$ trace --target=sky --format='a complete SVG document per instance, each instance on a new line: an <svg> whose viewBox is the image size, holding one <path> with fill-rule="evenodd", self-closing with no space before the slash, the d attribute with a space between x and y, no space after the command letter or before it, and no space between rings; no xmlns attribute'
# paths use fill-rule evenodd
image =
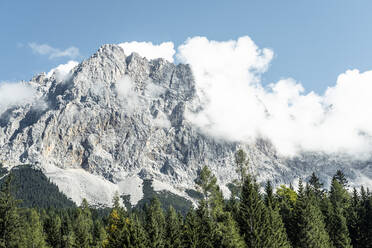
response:
<svg viewBox="0 0 372 248"><path fill-rule="evenodd" d="M141 0L109 1L84 0L80 1L50 1L46 0L32 1L0 1L0 81L10 81L29 80L35 74L49 70L72 59L80 61L90 56L103 44L137 41L150 41L156 44L169 41L173 42L176 49L188 38L196 36L206 36L210 40L224 41L237 39L247 35L261 48L270 48L275 53L269 68L262 76L262 84L268 84L290 77L302 83L306 91L314 91L322 95L329 85L335 84L338 75L350 69L368 70L372 68L372 14L372 2L365 0L352 1L346 0L315 0L311 1L285 0L201 1L145 1Z"/></svg>

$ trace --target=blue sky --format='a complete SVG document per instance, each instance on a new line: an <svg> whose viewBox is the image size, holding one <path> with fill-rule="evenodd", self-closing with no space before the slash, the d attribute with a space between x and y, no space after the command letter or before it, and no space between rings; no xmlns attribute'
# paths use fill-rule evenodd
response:
<svg viewBox="0 0 372 248"><path fill-rule="evenodd" d="M234 39L246 35L250 36L260 48L267 47L273 49L275 56L268 71L263 77L263 83L275 82L282 78L291 77L301 82L308 91L313 90L321 94L329 86L334 85L339 74L349 69L370 70L372 66L372 1L323 0L305 1L294 0L220 1L165 1L93 1L51 1L47 0L31 1L0 1L0 81L9 81L28 80L36 73L49 70L57 65L69 61L68 57L52 57L33 53L28 44L32 43L45 44L62 51L72 46L79 49L79 56L74 59L81 60L89 56L103 43L118 43L128 41L150 41L157 43L168 41L174 42L176 47L184 42L188 37L203 36L220 41Z"/></svg>

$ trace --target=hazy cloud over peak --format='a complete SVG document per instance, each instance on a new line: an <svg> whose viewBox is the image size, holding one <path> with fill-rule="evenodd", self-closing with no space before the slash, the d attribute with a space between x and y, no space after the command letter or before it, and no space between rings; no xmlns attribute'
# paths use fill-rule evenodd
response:
<svg viewBox="0 0 372 248"><path fill-rule="evenodd" d="M176 51L175 51L173 42L164 42L158 45L154 44L151 42L140 42L135 41L131 42L126 42L118 44L123 48L126 55L130 55L133 51L137 53L143 57L145 57L150 60L152 59L161 58L168 60L170 62L174 62L173 57Z"/></svg>
<svg viewBox="0 0 372 248"><path fill-rule="evenodd" d="M62 57L77 58L80 54L79 49L73 46L70 47L64 50L58 49L60 48L55 48L47 44L43 44L33 43L33 42L28 44L28 45L32 50L35 53L41 55L45 55L49 56L49 59L52 59Z"/></svg>

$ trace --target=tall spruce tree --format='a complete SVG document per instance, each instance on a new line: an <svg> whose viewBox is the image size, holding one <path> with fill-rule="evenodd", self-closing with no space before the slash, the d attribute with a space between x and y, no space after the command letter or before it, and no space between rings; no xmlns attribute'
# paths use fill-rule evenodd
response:
<svg viewBox="0 0 372 248"><path fill-rule="evenodd" d="M163 211L161 207L161 204L158 198L157 199L156 197L151 200L150 205L146 208L145 213L145 228L148 235L149 241L149 247L154 248L161 248L165 247L165 219Z"/></svg>
<svg viewBox="0 0 372 248"><path fill-rule="evenodd" d="M251 176L247 176L244 181L242 189L241 197L241 201L239 207L239 212L240 218L238 221L240 229L241 234L244 238L246 244L248 248L263 248L270 247L269 226L268 212L265 206L264 202L260 193L259 192L259 187L258 185Z"/></svg>
<svg viewBox="0 0 372 248"><path fill-rule="evenodd" d="M166 242L165 247L168 248L181 248L182 246L182 229L181 231L182 224L182 220L177 213L173 207L171 206L168 211L167 213L166 220Z"/></svg>
<svg viewBox="0 0 372 248"><path fill-rule="evenodd" d="M299 187L298 200L297 198L295 209L295 217L297 229L296 238L294 241L294 247L303 248L328 248L333 247L328 234L326 231L324 222L323 217L316 200L312 194L308 195L305 192L303 188L300 183Z"/></svg>
<svg viewBox="0 0 372 248"><path fill-rule="evenodd" d="M185 218L184 224L182 230L182 247L187 248L198 248L199 242L199 222L195 211L192 207L188 212Z"/></svg>
<svg viewBox="0 0 372 248"><path fill-rule="evenodd" d="M77 246L82 248L86 248L90 247L93 243L93 235L92 237L93 229L93 222L91 212L88 203L84 198L81 205L81 207L76 210L75 229L74 227L75 231L76 238L75 242Z"/></svg>
<svg viewBox="0 0 372 248"><path fill-rule="evenodd" d="M350 202L349 207L347 211L347 223L350 237L351 241L352 247L357 248L361 246L359 246L360 234L360 221L359 216L360 202L360 198L356 188L354 186L352 196L350 199Z"/></svg>
<svg viewBox="0 0 372 248"><path fill-rule="evenodd" d="M351 248L351 243L347 226L345 214L345 209L347 208L346 203L348 200L348 193L341 183L334 177L331 184L330 193L330 200L332 205L332 209L329 228L329 234L334 246L337 248Z"/></svg>
<svg viewBox="0 0 372 248"><path fill-rule="evenodd" d="M40 220L39 215L36 210L32 209L31 209L29 213L28 222L27 221L28 224L26 228L27 232L26 238L27 248L36 248L34 247L42 248L46 248L47 246L46 239L45 235L43 231L43 226Z"/></svg>
<svg viewBox="0 0 372 248"><path fill-rule="evenodd" d="M11 185L12 177L8 176L2 184L0 194L0 247L4 247L8 248L19 247L21 246L23 236L22 235L22 230L21 219L20 219L18 206L19 202L13 197L12 192Z"/></svg>
<svg viewBox="0 0 372 248"><path fill-rule="evenodd" d="M279 208L279 212L282 218L287 234L289 240L292 245L295 244L297 237L297 228L295 216L295 206L297 199L297 193L290 187L286 187L285 185L281 185L277 190L276 193L276 197L278 201Z"/></svg>
<svg viewBox="0 0 372 248"><path fill-rule="evenodd" d="M267 207L268 211L268 229L269 233L268 236L269 242L269 246L273 248L285 247L287 248L291 247L290 243L287 236L286 230L283 223L282 218L279 212L279 205L275 199L272 186L270 181L268 181L265 188L265 203Z"/></svg>

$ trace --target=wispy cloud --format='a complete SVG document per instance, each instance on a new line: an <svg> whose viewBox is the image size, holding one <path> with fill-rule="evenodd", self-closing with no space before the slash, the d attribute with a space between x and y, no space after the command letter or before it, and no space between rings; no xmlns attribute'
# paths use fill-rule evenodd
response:
<svg viewBox="0 0 372 248"><path fill-rule="evenodd" d="M70 47L64 50L58 49L60 48L55 48L47 44L40 44L32 42L27 45L32 49L34 53L41 55L48 55L50 60L51 59L62 57L77 58L80 54L79 49L73 46Z"/></svg>

